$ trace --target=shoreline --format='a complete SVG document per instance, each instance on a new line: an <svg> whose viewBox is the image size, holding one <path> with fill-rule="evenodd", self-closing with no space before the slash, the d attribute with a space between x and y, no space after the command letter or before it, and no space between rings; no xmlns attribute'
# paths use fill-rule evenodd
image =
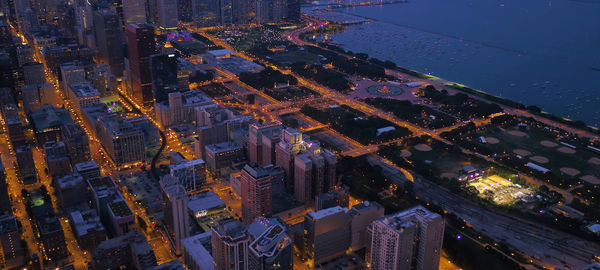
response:
<svg viewBox="0 0 600 270"><path fill-rule="evenodd" d="M574 120L546 111L534 104L530 105L526 105L513 100L495 95L480 89L471 88L466 85L423 73L415 70L399 66L394 61L388 60L396 65L395 71L411 76L417 77L432 82L440 82L445 86L461 92L483 98L489 102L493 102L503 106L509 107L513 109L525 111L533 115L549 120L541 122L556 122L561 128L565 129L569 128L591 133L585 135L596 140L600 140L600 128L598 127L589 125L582 120ZM323 43L327 44L325 48L335 47L334 51L341 53L348 54L349 51L342 46L328 42L316 43L311 40L302 40L319 47L323 47ZM309 17L318 20L336 23L320 17L311 16L305 13ZM344 14L364 19L368 18L350 13L340 12ZM351 53L361 53L369 55L369 57L384 62L380 59L371 56L366 52L350 52ZM375 19L370 19L377 22L386 23ZM422 30L410 28L411 29L420 31ZM518 53L518 51L511 51L514 53ZM582 132L572 132L579 134ZM436 35L439 33L431 33ZM351 25L346 26L350 27Z"/></svg>

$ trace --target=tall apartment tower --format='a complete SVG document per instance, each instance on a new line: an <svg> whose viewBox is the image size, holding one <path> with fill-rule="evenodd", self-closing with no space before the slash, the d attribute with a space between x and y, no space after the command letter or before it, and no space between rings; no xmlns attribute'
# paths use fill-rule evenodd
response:
<svg viewBox="0 0 600 270"><path fill-rule="evenodd" d="M213 253L213 257L216 265L216 270L227 270L231 269L242 270L248 270L248 247L251 241L251 237L245 226L238 220L222 220L218 225L211 228L212 232L212 237L211 241Z"/></svg>
<svg viewBox="0 0 600 270"><path fill-rule="evenodd" d="M152 88L152 78L150 66L150 56L155 54L155 37L154 28L147 24L140 23L136 24L127 24L126 29L127 41L129 49L129 57L131 89L134 99L145 107L149 107L154 105L154 100Z"/></svg>
<svg viewBox="0 0 600 270"><path fill-rule="evenodd" d="M188 237L190 233L188 213L188 197L185 188L180 184L178 179L170 175L166 175L161 179L160 183L162 191L165 197L165 217L168 226L173 233L174 245L178 253L182 253L183 249L181 240Z"/></svg>
<svg viewBox="0 0 600 270"><path fill-rule="evenodd" d="M123 34L120 19L117 13L106 9L102 9L94 12L94 23L96 30L96 35L97 49L98 47L100 61L110 67L110 73L118 77L123 76L124 64L124 57L122 48L123 46Z"/></svg>
<svg viewBox="0 0 600 270"><path fill-rule="evenodd" d="M288 191L293 191L294 175L294 159L295 155L299 153L302 149L303 145L303 140L301 132L295 129L287 128L282 131L281 136L281 141L277 145L275 150L276 158L276 165L281 167L285 171L286 175L286 179L285 180Z"/></svg>
<svg viewBox="0 0 600 270"><path fill-rule="evenodd" d="M283 129L282 122L276 121L271 123L261 124L256 123L249 126L249 145L248 150L249 152L250 162L255 162L262 166L272 164L270 155L265 156L265 154L271 154L269 153L263 153L263 140L262 142L263 135L269 135L275 133L277 133Z"/></svg>
<svg viewBox="0 0 600 270"><path fill-rule="evenodd" d="M246 165L241 172L241 180L242 214L243 221L247 224L252 223L257 216L270 216L272 213L272 177L269 170L264 169L255 163L251 163Z"/></svg>
<svg viewBox="0 0 600 270"><path fill-rule="evenodd" d="M371 269L376 270L398 270L405 269L428 270L438 270L442 246L444 231L444 220L440 215L431 212L421 206L418 206L407 210L375 220L370 226L371 230L371 242L370 253L368 257L371 264Z"/></svg>

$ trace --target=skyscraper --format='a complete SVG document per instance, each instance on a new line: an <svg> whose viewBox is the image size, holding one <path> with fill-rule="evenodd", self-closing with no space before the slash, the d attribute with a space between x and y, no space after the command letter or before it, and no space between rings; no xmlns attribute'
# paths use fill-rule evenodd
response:
<svg viewBox="0 0 600 270"><path fill-rule="evenodd" d="M180 21L187 22L191 22L193 17L193 15L192 4L194 0L179 0L177 1L177 5L178 11L177 9L178 18Z"/></svg>
<svg viewBox="0 0 600 270"><path fill-rule="evenodd" d="M268 135L279 131L283 129L281 122L277 121L269 123L261 124L256 123L249 126L249 144L248 148L250 160L250 162L255 162L262 166L272 164L270 155L267 155L269 160L264 160L268 158L263 158L264 154L271 154L269 153L263 153L263 143L262 141L263 135Z"/></svg>
<svg viewBox="0 0 600 270"><path fill-rule="evenodd" d="M137 101L146 107L153 106L154 100L152 89L152 79L150 65L150 56L155 53L155 38L154 29L152 26L145 24L140 23L136 24L128 24L126 28L127 38L129 49L130 77L133 96Z"/></svg>
<svg viewBox="0 0 600 270"><path fill-rule="evenodd" d="M179 182L177 178L166 174L160 181L161 188L165 198L165 217L168 227L172 231L175 249L179 254L183 249L181 240L188 237L190 232L189 228L188 207L188 199L185 188Z"/></svg>
<svg viewBox="0 0 600 270"><path fill-rule="evenodd" d="M157 0L158 12L158 24L160 28L167 29L176 29L178 25L178 0Z"/></svg>
<svg viewBox="0 0 600 270"><path fill-rule="evenodd" d="M178 61L174 54L157 54L150 56L150 62L152 81L152 87L156 103L164 102L167 101L169 93L174 92L178 90L178 83L177 79Z"/></svg>
<svg viewBox="0 0 600 270"><path fill-rule="evenodd" d="M255 0L231 0L232 4L233 24L239 25L243 25L248 24L253 20L255 14L254 12L255 4Z"/></svg>
<svg viewBox="0 0 600 270"><path fill-rule="evenodd" d="M241 173L241 180L242 216L244 223L248 224L254 221L255 218L259 216L270 216L272 212L272 177L269 173L269 171L262 168L257 163L250 163L244 167Z"/></svg>
<svg viewBox="0 0 600 270"><path fill-rule="evenodd" d="M221 12L220 6L221 0L191 0L192 18L194 24L198 27L203 27L214 26L220 23L219 15Z"/></svg>
<svg viewBox="0 0 600 270"><path fill-rule="evenodd" d="M222 220L218 225L211 228L212 232L212 238L211 240L214 260L218 270L227 270L231 269L242 270L248 270L248 247L250 243L251 237L244 225L238 220Z"/></svg>
<svg viewBox="0 0 600 270"><path fill-rule="evenodd" d="M118 77L122 76L124 68L123 41L123 34L120 19L117 13L106 9L94 11L94 23L96 30L96 40L100 61L110 67L110 72L114 75Z"/></svg>
<svg viewBox="0 0 600 270"><path fill-rule="evenodd" d="M440 258L444 232L444 220L440 215L431 212L421 206L419 206L376 220L371 224L371 240L369 260L371 264L371 269L378 270L397 270L404 269L433 270L438 269Z"/></svg>
<svg viewBox="0 0 600 270"><path fill-rule="evenodd" d="M216 0L218 1L217 10L217 15L218 21L221 26L229 26L233 24L234 24L234 20L233 5L232 0Z"/></svg>
<svg viewBox="0 0 600 270"><path fill-rule="evenodd" d="M299 0L287 0L287 11L286 18L288 21L292 21L297 22L295 21L300 21L301 15L301 1Z"/></svg>
<svg viewBox="0 0 600 270"><path fill-rule="evenodd" d="M287 128L282 131L281 137L281 141L277 145L275 150L276 158L276 165L281 167L286 173L286 187L289 191L293 191L294 175L294 159L295 155L301 151L303 147L303 141L302 134L297 129Z"/></svg>
<svg viewBox="0 0 600 270"><path fill-rule="evenodd" d="M125 24L138 24L146 22L146 12L145 1L141 0L122 0L123 22ZM130 44L131 47L131 43Z"/></svg>

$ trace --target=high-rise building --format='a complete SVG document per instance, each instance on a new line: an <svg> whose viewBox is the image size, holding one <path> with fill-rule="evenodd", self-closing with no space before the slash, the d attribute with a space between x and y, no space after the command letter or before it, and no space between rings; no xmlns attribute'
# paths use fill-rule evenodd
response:
<svg viewBox="0 0 600 270"><path fill-rule="evenodd" d="M121 0L122 6L123 19L123 23L127 25L130 24L138 24L146 22L146 10L145 1L141 0Z"/></svg>
<svg viewBox="0 0 600 270"><path fill-rule="evenodd" d="M51 202L44 200L41 205L36 204L31 208L32 218L34 221L34 225L35 235L37 235L46 257L50 260L55 261L61 260L66 258L70 255L65 242L64 232L60 222L57 217L52 206Z"/></svg>
<svg viewBox="0 0 600 270"><path fill-rule="evenodd" d="M278 224L276 224L269 227L249 245L249 249L248 253L249 261L248 265L249 269L273 270L280 269L293 269L293 247L292 238L287 233L285 228Z"/></svg>
<svg viewBox="0 0 600 270"><path fill-rule="evenodd" d="M152 85L155 101L158 103L167 101L169 93L174 92L178 90L178 83L177 79L178 61L174 53L170 53L166 54L155 54L150 57L150 61L152 80Z"/></svg>
<svg viewBox="0 0 600 270"><path fill-rule="evenodd" d="M144 133L140 129L116 114L105 114L98 119L98 124L96 129L98 137L111 160L118 166L130 165L136 163L145 162L146 159Z"/></svg>
<svg viewBox="0 0 600 270"><path fill-rule="evenodd" d="M92 261L91 265L93 270L116 269L147 269L157 265L157 260L151 245L148 242L145 236L141 232L133 231L124 235L104 241L92 252Z"/></svg>
<svg viewBox="0 0 600 270"><path fill-rule="evenodd" d="M198 27L206 27L218 25L220 23L219 14L221 13L220 4L221 0L191 0L192 18L194 24Z"/></svg>
<svg viewBox="0 0 600 270"><path fill-rule="evenodd" d="M77 62L72 62L68 63L60 64L61 83L61 87L66 93L68 90L68 85L76 83L81 83L86 82L86 74L84 68Z"/></svg>
<svg viewBox="0 0 600 270"><path fill-rule="evenodd" d="M315 211L317 211L335 206L339 206L345 208L349 208L349 188L346 186L340 186L342 187L337 187L328 191L328 192L315 196Z"/></svg>
<svg viewBox="0 0 600 270"><path fill-rule="evenodd" d="M18 60L18 62L19 66L23 66L25 64L30 62L34 62L33 52L33 48L30 46L26 44L19 44L16 49Z"/></svg>
<svg viewBox="0 0 600 270"><path fill-rule="evenodd" d="M72 124L63 125L61 128L61 136L65 145L67 152L69 158L72 165L74 168L75 164L90 160L90 154L89 139L87 135L81 126L77 124L72 123Z"/></svg>
<svg viewBox="0 0 600 270"><path fill-rule="evenodd" d="M160 123L165 127L169 127L188 123L190 124L195 122L197 117L196 108L202 106L213 104L212 100L200 91L189 90L191 91L179 92L181 91L171 92L166 95L167 101L158 101L165 98L162 91L156 92L154 93L157 94L155 106L155 112ZM203 136L210 132L210 128L203 129ZM222 135L226 138L226 134Z"/></svg>
<svg viewBox="0 0 600 270"><path fill-rule="evenodd" d="M269 170L264 169L255 163L251 163L242 168L240 183L241 181L242 217L244 223L248 224L253 222L256 217L261 216L270 216L272 213L272 176Z"/></svg>
<svg viewBox="0 0 600 270"><path fill-rule="evenodd" d="M371 236L367 229L370 224L375 220L383 217L384 213L384 207L378 203L374 202L364 201L364 202L353 206L349 212L351 219L351 240L352 238L351 246L351 250L356 251L366 247L370 244Z"/></svg>
<svg viewBox="0 0 600 270"><path fill-rule="evenodd" d="M233 24L239 25L243 25L251 23L253 21L255 12L255 0L231 0L232 4Z"/></svg>
<svg viewBox="0 0 600 270"><path fill-rule="evenodd" d="M15 149L17 161L18 169L19 167L18 174L19 178L23 184L34 184L37 180L37 175L33 158L31 147L28 145L24 145Z"/></svg>
<svg viewBox="0 0 600 270"><path fill-rule="evenodd" d="M85 250L93 250L102 242L107 239L106 231L94 209L88 209L84 210L77 210L69 212L69 222L73 229L79 247Z"/></svg>
<svg viewBox="0 0 600 270"><path fill-rule="evenodd" d="M149 25L141 23L136 24L127 24L126 29L127 40L129 51L129 58L131 89L134 98L145 107L153 106L154 102L154 98L152 90L152 76L150 66L150 56L156 53L154 28ZM125 0L128 1L141 1L139 0Z"/></svg>
<svg viewBox="0 0 600 270"><path fill-rule="evenodd" d="M229 26L234 24L233 2L233 0L217 0L218 4L217 5L217 15L218 21L221 26Z"/></svg>
<svg viewBox="0 0 600 270"><path fill-rule="evenodd" d="M110 73L118 77L123 75L124 66L123 43L123 32L120 19L117 13L107 9L102 9L94 12L94 23L96 31L96 38L100 61L110 67Z"/></svg>
<svg viewBox="0 0 600 270"><path fill-rule="evenodd" d="M303 137L301 132L295 129L287 128L282 131L281 136L281 141L277 145L275 150L276 158L276 165L281 167L285 171L286 175L286 187L289 191L293 191L294 175L294 157L302 150L304 146L304 142Z"/></svg>
<svg viewBox="0 0 600 270"><path fill-rule="evenodd" d="M66 153L66 149L65 144L61 141L49 141L44 143L43 147L45 154L45 158L47 165L48 171L48 175L55 177L60 177L65 175L71 172L71 165L68 157Z"/></svg>
<svg viewBox="0 0 600 270"><path fill-rule="evenodd" d="M58 46L48 48L43 51L46 62L47 67L54 72L58 72L59 68L61 64L67 63L75 61L80 61L84 64L88 64L92 63L94 52L87 47L74 44L68 44L70 45Z"/></svg>
<svg viewBox="0 0 600 270"><path fill-rule="evenodd" d="M287 17L287 5L286 0L256 0L256 19L257 23L266 23L279 22L283 20Z"/></svg>
<svg viewBox="0 0 600 270"><path fill-rule="evenodd" d="M22 100L23 100L23 105L25 112L38 111L41 107L41 100L40 89L38 85L25 85L20 88Z"/></svg>
<svg viewBox="0 0 600 270"><path fill-rule="evenodd" d="M334 187L337 183L335 173L336 155L327 150L321 148L318 142L314 142L309 140L308 136L304 136L298 130L287 128L282 131L281 140L276 146L275 151L276 158L275 159L277 165L283 168L286 173L286 187L289 192L293 192L296 198L302 202L313 202L315 196L323 193Z"/></svg>
<svg viewBox="0 0 600 270"><path fill-rule="evenodd" d="M84 162L78 163L74 165L74 171L80 175L86 180L99 177L101 176L101 172L99 167L95 161L86 161Z"/></svg>
<svg viewBox="0 0 600 270"><path fill-rule="evenodd" d="M74 123L70 115L69 111L63 108L58 108L45 104L37 111L30 112L31 123L38 143L41 147L46 141L61 141L61 126Z"/></svg>
<svg viewBox="0 0 600 270"><path fill-rule="evenodd" d="M351 220L347 209L336 206L334 207L322 210L316 212L310 211L305 215L304 222L304 245L304 250L305 254L312 266L317 265L343 255L351 244Z"/></svg>
<svg viewBox="0 0 600 270"><path fill-rule="evenodd" d="M82 113L84 107L100 103L100 94L98 90L92 86L92 84L88 82L79 83L70 84L66 87L70 91L67 91L67 95L71 101L75 108L80 113Z"/></svg>
<svg viewBox="0 0 600 270"><path fill-rule="evenodd" d="M184 248L183 257L184 262L186 269L195 270L214 270L216 269L213 257L208 250L212 249L211 248L211 243L212 232L205 232L207 233L198 234L182 240Z"/></svg>
<svg viewBox="0 0 600 270"><path fill-rule="evenodd" d="M206 160L205 146L218 143L225 142L229 140L236 140L235 136L236 132L240 132L247 133L248 125L255 120L250 116L242 116L231 110L215 104L211 104L209 105L194 107L195 113L196 126L198 127L196 141L194 145L195 153L197 156L202 157Z"/></svg>
<svg viewBox="0 0 600 270"><path fill-rule="evenodd" d="M246 227L238 220L222 220L218 225L211 228L212 232L212 239L211 239L214 261L215 259L216 269L221 270L237 269L242 270L248 270L248 249L251 239Z"/></svg>
<svg viewBox="0 0 600 270"><path fill-rule="evenodd" d="M295 22L300 21L301 15L301 0L287 0L287 10L286 19L289 21Z"/></svg>
<svg viewBox="0 0 600 270"><path fill-rule="evenodd" d="M26 248L22 246L21 240L19 236L19 232L16 219L12 215L7 215L0 218L0 243L2 247L4 263L4 267L11 268L19 266L23 264Z"/></svg>
<svg viewBox="0 0 600 270"><path fill-rule="evenodd" d="M421 206L419 206L375 220L370 226L371 230L371 236L370 253L368 257L371 265L371 269L378 270L392 270L407 269L430 270L438 269L440 258L444 232L444 220L440 215L431 212Z"/></svg>
<svg viewBox="0 0 600 270"><path fill-rule="evenodd" d="M17 148L26 144L26 140L23 127L18 111L18 106L13 103L9 103L2 106L2 114L7 127L8 132L8 136L13 148Z"/></svg>
<svg viewBox="0 0 600 270"><path fill-rule="evenodd" d="M46 80L44 66L42 63L36 62L31 62L27 63L22 66L23 76L24 81L25 85L32 85L30 86L38 85L46 83Z"/></svg>
<svg viewBox="0 0 600 270"><path fill-rule="evenodd" d="M192 4L193 0L178 0L177 3L177 9L178 19L183 22L192 22L193 15Z"/></svg>
<svg viewBox="0 0 600 270"><path fill-rule="evenodd" d="M160 28L167 29L176 29L178 26L178 1L168 0L157 0L158 12L158 24Z"/></svg>
<svg viewBox="0 0 600 270"><path fill-rule="evenodd" d="M208 170L214 172L218 177L229 175L231 166L235 164L239 164L246 161L244 153L244 150L242 146L233 142L224 142L208 145L205 148L206 158L206 162Z"/></svg>
<svg viewBox="0 0 600 270"><path fill-rule="evenodd" d="M193 192L200 189L204 183L206 179L206 165L203 159L188 160L183 157L180 153L171 152L170 164L169 167L170 171L170 175L176 177L182 185L183 185L187 192Z"/></svg>
<svg viewBox="0 0 600 270"><path fill-rule="evenodd" d="M77 173L72 173L59 178L54 181L53 182L56 194L59 199L61 207L65 209L85 203L88 201L87 194L87 183L83 177Z"/></svg>
<svg viewBox="0 0 600 270"><path fill-rule="evenodd" d="M114 181L110 176L109 176L90 179L87 179L87 183L90 188L92 196L92 205L99 214L100 218L110 234L113 236L121 236L135 229L135 216L133 212L121 194L118 190Z"/></svg>
<svg viewBox="0 0 600 270"><path fill-rule="evenodd" d="M167 226L172 233L172 237L175 250L179 253L183 252L182 241L183 239L189 237L190 231L189 225L188 204L188 197L185 188L179 183L179 179L169 175L165 175L160 181L161 188L165 199L165 207L164 209Z"/></svg>
<svg viewBox="0 0 600 270"><path fill-rule="evenodd" d="M10 197L8 191L8 185L6 181L6 175L4 166L1 160L0 161L0 215L1 215L12 210L11 208Z"/></svg>
<svg viewBox="0 0 600 270"><path fill-rule="evenodd" d="M249 154L249 161L258 163L259 165L264 166L269 164L273 164L271 156L271 152L267 153L263 153L263 140L262 142L263 135L268 136L275 133L279 134L279 133L283 128L281 122L277 121L272 123L260 124L256 123L249 126L249 144L248 148ZM272 154L274 154L274 147L272 150Z"/></svg>

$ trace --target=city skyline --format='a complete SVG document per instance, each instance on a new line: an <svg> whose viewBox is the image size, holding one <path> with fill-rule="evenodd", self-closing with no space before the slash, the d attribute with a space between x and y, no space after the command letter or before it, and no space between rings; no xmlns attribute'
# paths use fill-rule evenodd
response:
<svg viewBox="0 0 600 270"><path fill-rule="evenodd" d="M336 42L363 29L365 37L373 34L372 26L389 23L357 12L414 6L406 1L192 0L136 0L82 1L0 0L0 244L2 269L305 269L491 269L594 269L600 261L600 133L595 127L525 104L407 67L403 63L375 57L380 49L349 51L350 44ZM382 44L406 34L395 26L371 42ZM500 45L464 39L464 44L515 52ZM436 33L406 26L413 31L456 40L450 33ZM453 51L450 41L433 42L438 49ZM413 54L421 54L423 40L414 41Z"/></svg>

